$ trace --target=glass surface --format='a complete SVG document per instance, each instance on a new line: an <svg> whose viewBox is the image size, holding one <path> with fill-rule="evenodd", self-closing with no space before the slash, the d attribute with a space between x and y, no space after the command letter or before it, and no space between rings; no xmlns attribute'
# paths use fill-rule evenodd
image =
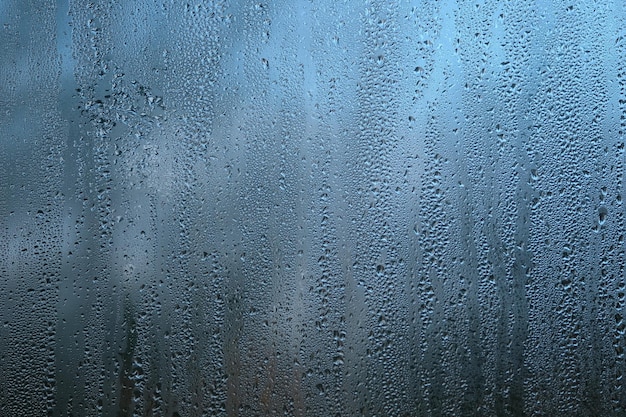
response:
<svg viewBox="0 0 626 417"><path fill-rule="evenodd" d="M619 1L501 1L279 0L275 1L81 0L0 0L0 416L626 416L624 190L626 107L626 3Z"/></svg>

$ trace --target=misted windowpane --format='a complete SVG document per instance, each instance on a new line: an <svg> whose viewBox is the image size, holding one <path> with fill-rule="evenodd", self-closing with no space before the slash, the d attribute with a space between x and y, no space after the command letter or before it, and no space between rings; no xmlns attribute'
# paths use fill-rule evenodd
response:
<svg viewBox="0 0 626 417"><path fill-rule="evenodd" d="M562 1L217 0L0 0L0 415L5 416L570 416L626 416L624 185L626 113L626 4L620 1Z"/></svg>

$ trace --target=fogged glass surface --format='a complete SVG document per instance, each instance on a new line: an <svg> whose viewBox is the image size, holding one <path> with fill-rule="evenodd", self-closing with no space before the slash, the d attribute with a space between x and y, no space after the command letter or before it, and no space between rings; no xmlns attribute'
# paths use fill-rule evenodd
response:
<svg viewBox="0 0 626 417"><path fill-rule="evenodd" d="M626 122L626 5L621 1L442 1L334 0L218 1L0 0L0 416L33 416L622 416L626 414L625 360L624 133Z"/></svg>

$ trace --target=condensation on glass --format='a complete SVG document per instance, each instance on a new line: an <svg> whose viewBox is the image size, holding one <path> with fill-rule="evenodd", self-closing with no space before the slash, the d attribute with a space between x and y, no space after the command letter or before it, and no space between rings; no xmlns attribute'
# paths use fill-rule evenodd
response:
<svg viewBox="0 0 626 417"><path fill-rule="evenodd" d="M0 414L8 416L260 416L623 416L626 412L625 362L624 145L626 122L626 5L621 1L350 1L0 0Z"/></svg>

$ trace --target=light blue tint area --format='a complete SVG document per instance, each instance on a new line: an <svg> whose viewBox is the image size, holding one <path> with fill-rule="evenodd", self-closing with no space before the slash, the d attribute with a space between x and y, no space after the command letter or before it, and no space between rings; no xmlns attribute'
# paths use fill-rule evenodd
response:
<svg viewBox="0 0 626 417"><path fill-rule="evenodd" d="M626 109L626 4L621 1L356 1L0 0L0 416L9 416L579 416L626 416L624 185Z"/></svg>

